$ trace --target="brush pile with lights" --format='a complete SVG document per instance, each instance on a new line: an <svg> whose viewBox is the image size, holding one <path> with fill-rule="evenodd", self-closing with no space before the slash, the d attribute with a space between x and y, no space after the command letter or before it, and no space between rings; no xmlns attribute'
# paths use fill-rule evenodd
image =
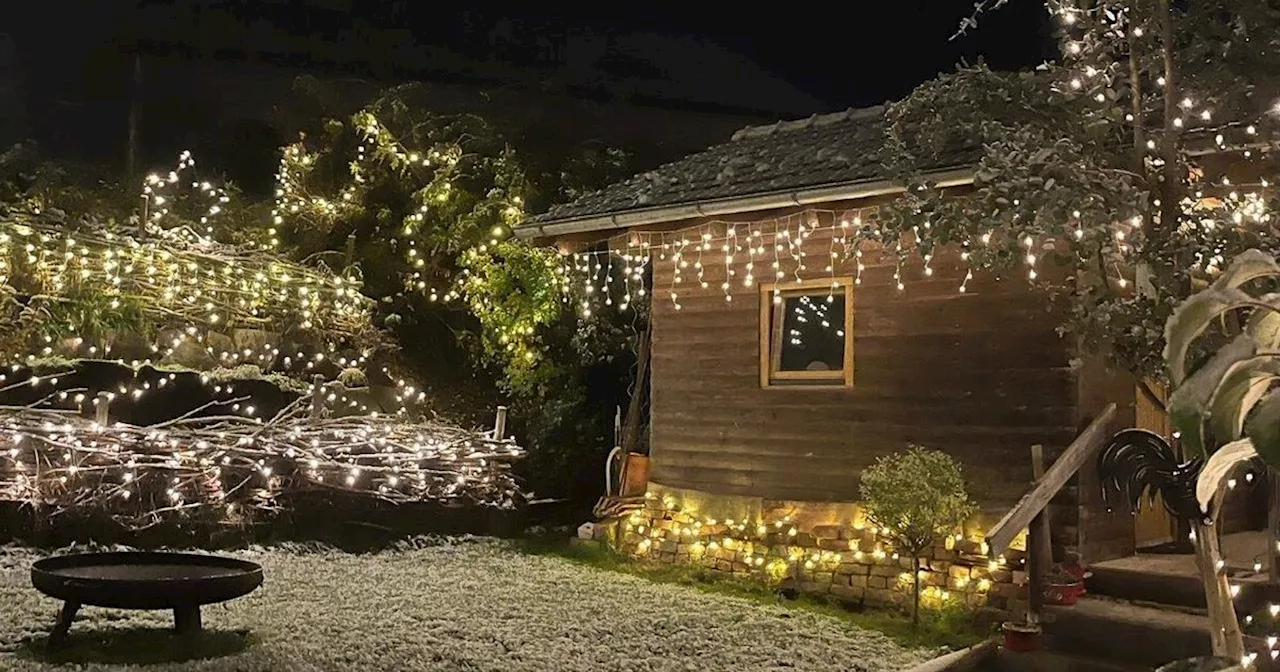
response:
<svg viewBox="0 0 1280 672"><path fill-rule="evenodd" d="M521 492L510 472L511 461L522 452L512 441L434 421L407 423L385 416L312 417L310 400L303 396L267 422L243 415L216 415L180 418L150 427L89 421L75 411L0 406L0 500L38 503L57 511L107 513L127 527L137 529L160 523L175 514L196 514L229 523L250 521L260 515L287 508L291 499L309 491L328 490L392 502L451 501L464 504L511 507L521 502Z"/></svg>
<svg viewBox="0 0 1280 672"><path fill-rule="evenodd" d="M432 502L512 507L524 499L509 470L523 452L514 442L489 432L467 430L427 416L424 393L391 373L393 349L373 322L374 302L363 294L359 269L295 263L258 244L218 240L213 224L231 200L223 190L190 177L195 162L184 152L176 171L145 180L142 213L123 224L71 219L54 211L31 208L0 214L0 351L8 361L0 380L0 501L37 505L42 517L71 512L110 516L127 528L142 528L177 518L199 518L222 523L248 522L289 507L300 494L321 490L395 503Z"/></svg>

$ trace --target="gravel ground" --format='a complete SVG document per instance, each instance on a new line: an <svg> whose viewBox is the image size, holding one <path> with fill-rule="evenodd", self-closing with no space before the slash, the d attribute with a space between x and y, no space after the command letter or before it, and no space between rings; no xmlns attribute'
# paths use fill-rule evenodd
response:
<svg viewBox="0 0 1280 672"><path fill-rule="evenodd" d="M526 555L490 540L450 540L415 548L364 555L279 548L235 553L265 566L265 585L250 596L204 610L206 658L174 662L178 643L164 630L172 625L169 612L130 612L83 608L72 629L70 645L56 663L43 658L41 645L60 605L30 588L28 568L35 555L26 549L0 548L0 671L27 672L68 669L236 672L423 670L499 671L727 671L802 670L808 672L901 670L928 657L925 651L905 650L883 635L814 613L771 606L581 566L558 558ZM148 665L124 665L143 656Z"/></svg>

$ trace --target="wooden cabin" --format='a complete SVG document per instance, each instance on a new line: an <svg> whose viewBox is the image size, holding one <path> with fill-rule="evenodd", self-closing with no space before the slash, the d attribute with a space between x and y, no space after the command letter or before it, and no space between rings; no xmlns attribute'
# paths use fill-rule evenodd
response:
<svg viewBox="0 0 1280 672"><path fill-rule="evenodd" d="M1001 278L970 269L956 250L944 250L927 260L914 254L904 262L854 235L861 226L874 225L878 206L900 195L902 187L879 176L883 110L874 107L746 128L726 142L626 180L527 221L517 234L559 246L565 254L589 255L608 246L611 268L651 269L650 477L648 506L623 519L618 543L629 552L704 563L723 570L794 576L804 589L872 603L897 600L904 560L891 556L857 511L860 473L879 457L915 444L945 451L958 459L983 514L970 531L939 546L927 565L932 594L1011 609L1026 595L1020 540L995 559L987 557L986 527L1011 511L1031 491L1035 445L1050 464L1112 403L1117 410L1100 425L1099 438L1135 424L1168 434L1166 418L1127 379L1112 375L1056 332L1061 320L1024 276ZM1145 508L1135 517L1105 511L1089 459L1077 475L1053 493L1049 514L1056 560L1085 563L1131 555L1137 546L1172 541L1176 527L1161 508ZM973 151L959 151L930 170L936 183L962 192L972 180ZM778 564L779 538L790 549L787 567Z"/></svg>

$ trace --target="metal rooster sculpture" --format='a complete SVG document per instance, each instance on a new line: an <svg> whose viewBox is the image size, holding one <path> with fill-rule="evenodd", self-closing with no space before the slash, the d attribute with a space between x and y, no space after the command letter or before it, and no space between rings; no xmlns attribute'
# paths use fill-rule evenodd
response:
<svg viewBox="0 0 1280 672"><path fill-rule="evenodd" d="M1142 429L1129 429L1117 433L1098 456L1097 469L1102 485L1103 498L1109 510L1117 498L1127 503L1131 512L1136 511L1144 491L1153 500L1158 493L1166 509L1172 514L1184 520L1210 522L1200 510L1195 491L1197 478L1204 464L1204 458L1197 458L1181 463L1171 444L1158 434Z"/></svg>

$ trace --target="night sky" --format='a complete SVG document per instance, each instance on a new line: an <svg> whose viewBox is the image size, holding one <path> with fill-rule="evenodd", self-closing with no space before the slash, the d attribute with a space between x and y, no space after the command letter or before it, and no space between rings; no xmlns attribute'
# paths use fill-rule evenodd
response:
<svg viewBox="0 0 1280 672"><path fill-rule="evenodd" d="M919 83L964 61L982 58L998 69L1026 68L1054 55L1042 2L1022 0L983 18L976 33L950 41L971 0L892 0L832 3L595 2L591 3L448 3L424 0L12 0L0 6L0 143L31 136L63 153L118 157L129 106L132 52L140 46L149 58L232 67L269 65L293 74L360 78L379 82L456 80L479 88L514 85L546 90L546 81L575 82L562 90L617 99L731 114L763 121L876 104L901 97ZM260 81L205 81L194 75L147 80L146 150L166 153L221 122L217 108L265 108L276 103L244 100L268 87Z"/></svg>
<svg viewBox="0 0 1280 672"><path fill-rule="evenodd" d="M1055 56L1044 4L1034 0L1015 0L1008 6L979 19L979 30L951 41L962 18L973 12L971 0L848 0L825 7L819 3L764 3L733 3L730 10L691 12L688 7L699 3L636 3L634 11L618 12L629 3L593 3L595 13L576 13L571 19L560 13L558 20L600 30L625 29L701 36L724 45L812 95L832 109L872 105L902 97L920 83L951 69L963 59L972 64L981 58L997 69L1025 69ZM556 14L545 13L529 15L555 21Z"/></svg>

